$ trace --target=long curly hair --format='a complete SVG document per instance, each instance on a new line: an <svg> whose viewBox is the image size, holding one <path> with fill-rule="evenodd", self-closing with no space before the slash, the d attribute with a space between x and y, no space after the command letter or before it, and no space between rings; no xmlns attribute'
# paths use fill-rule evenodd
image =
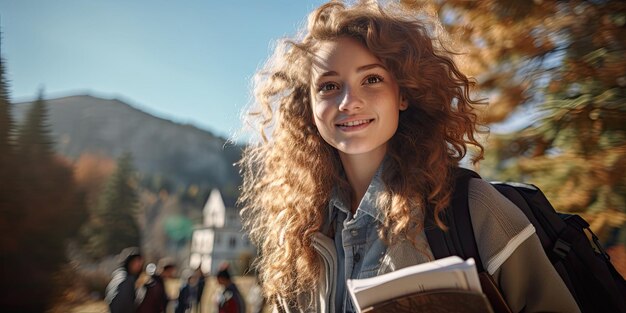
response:
<svg viewBox="0 0 626 313"><path fill-rule="evenodd" d="M388 144L388 158L382 178L386 187L378 202L385 219L379 230L379 236L389 244L406 239L413 241L423 228L423 216L426 210L433 210L439 227L446 228L437 215L448 205L451 195L451 170L467 153L469 144L477 147L473 162L483 158L483 148L473 134L478 130L474 106L482 102L470 98L470 88L474 83L458 70L449 52L435 34L433 24L392 5L383 7L371 1L363 1L350 6L334 1L323 5L310 14L306 31L297 39L280 41L273 55L255 77L254 88L255 101L248 110L244 122L258 131L261 140L246 147L240 163L243 181L241 198L243 224L260 253L256 263L266 296L294 300L298 294L311 293L320 275L321 263L311 244L313 234L321 229L333 189L350 190L337 151L323 140L314 125L310 94L312 61L320 42L346 37L355 38L379 58L396 79L402 96L408 100L409 108L400 113L398 129Z"/></svg>

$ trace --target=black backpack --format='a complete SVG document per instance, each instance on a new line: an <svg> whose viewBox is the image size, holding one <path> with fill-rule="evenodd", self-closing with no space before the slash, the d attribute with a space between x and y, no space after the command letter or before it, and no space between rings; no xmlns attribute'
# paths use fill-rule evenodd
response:
<svg viewBox="0 0 626 313"><path fill-rule="evenodd" d="M597 238L589 228L589 224L578 215L557 213L541 191L536 186L518 183L491 183L497 190L520 208L534 226L546 254L576 300L582 312L619 312L626 313L626 283L611 263L609 255L603 250ZM490 276L483 269L474 236L468 206L468 186L471 178L481 178L478 174L468 169L458 168L453 172L456 177L455 188L449 208L443 211L440 217L450 229L445 232L436 226L432 212L426 216L425 231L434 256L438 259L452 255L457 255L463 258L473 257L476 261L477 268L481 276L481 282L484 286L483 276ZM492 297L486 292L496 312L500 310ZM591 235L592 241L589 240L585 232Z"/></svg>

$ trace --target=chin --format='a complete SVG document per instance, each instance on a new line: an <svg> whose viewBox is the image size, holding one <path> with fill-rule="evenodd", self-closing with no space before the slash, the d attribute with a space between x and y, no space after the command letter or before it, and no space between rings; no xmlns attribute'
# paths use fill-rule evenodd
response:
<svg viewBox="0 0 626 313"><path fill-rule="evenodd" d="M376 150L376 147L362 146L351 145L349 146L343 146L337 149L339 152L348 155L358 155L367 154Z"/></svg>

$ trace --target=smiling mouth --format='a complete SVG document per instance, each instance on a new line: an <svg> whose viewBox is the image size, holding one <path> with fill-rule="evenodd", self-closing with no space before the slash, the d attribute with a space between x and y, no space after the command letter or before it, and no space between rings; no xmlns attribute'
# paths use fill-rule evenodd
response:
<svg viewBox="0 0 626 313"><path fill-rule="evenodd" d="M350 121L348 122L336 124L336 126L343 128L349 128L363 126L372 122L374 120L372 119L364 119L360 120Z"/></svg>

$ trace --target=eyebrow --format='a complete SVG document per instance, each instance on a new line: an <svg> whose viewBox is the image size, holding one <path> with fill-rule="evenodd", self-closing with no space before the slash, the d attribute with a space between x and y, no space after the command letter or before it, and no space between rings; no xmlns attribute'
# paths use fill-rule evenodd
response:
<svg viewBox="0 0 626 313"><path fill-rule="evenodd" d="M357 73L361 72L375 68L381 68L385 70L388 70L382 64L376 63L371 63L373 64L369 64L358 67L356 71ZM320 75L319 77L336 76L340 75L335 71L327 71Z"/></svg>

